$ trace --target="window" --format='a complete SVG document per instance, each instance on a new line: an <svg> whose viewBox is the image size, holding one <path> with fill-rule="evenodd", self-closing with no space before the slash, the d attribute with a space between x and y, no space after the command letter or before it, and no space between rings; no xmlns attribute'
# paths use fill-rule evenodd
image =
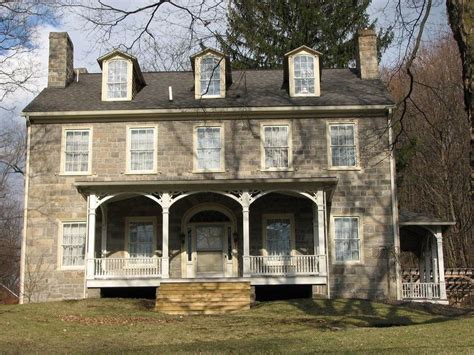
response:
<svg viewBox="0 0 474 355"><path fill-rule="evenodd" d="M220 60L215 57L206 57L201 59L200 70L200 86L201 92L199 93L203 96L220 96Z"/></svg>
<svg viewBox="0 0 474 355"><path fill-rule="evenodd" d="M128 168L129 172L140 173L145 173L154 172L156 169L155 149L156 143L156 128L152 127L141 127L139 128L129 128L129 164Z"/></svg>
<svg viewBox="0 0 474 355"><path fill-rule="evenodd" d="M196 127L196 170L201 171L219 171L223 169L223 154L221 134L221 127Z"/></svg>
<svg viewBox="0 0 474 355"><path fill-rule="evenodd" d="M64 132L65 137L64 150L64 167L63 169L64 173L72 173L85 174L89 173L90 167L90 150L91 146L90 129L69 129Z"/></svg>
<svg viewBox="0 0 474 355"><path fill-rule="evenodd" d="M313 56L307 55L297 55L294 59L294 75L295 95L303 94L314 94L315 91L314 60Z"/></svg>
<svg viewBox="0 0 474 355"><path fill-rule="evenodd" d="M289 126L264 126L263 131L264 138L263 139L263 146L264 152L263 163L264 169L273 170L286 169L290 167L290 162L291 154L289 134Z"/></svg>
<svg viewBox="0 0 474 355"><path fill-rule="evenodd" d="M126 99L128 96L128 62L125 60L113 60L108 63L107 82L107 99Z"/></svg>
<svg viewBox="0 0 474 355"><path fill-rule="evenodd" d="M264 233L265 237L266 249L268 255L273 256L279 256L290 255L292 250L292 218L285 216L270 216L263 219L265 228Z"/></svg>
<svg viewBox="0 0 474 355"><path fill-rule="evenodd" d="M338 124L329 126L330 134L331 165L334 167L354 167L357 165L356 154L355 131L355 124Z"/></svg>
<svg viewBox="0 0 474 355"><path fill-rule="evenodd" d="M334 217L335 241L335 257L337 262L354 261L360 261L360 250L359 227L359 219L356 217Z"/></svg>
<svg viewBox="0 0 474 355"><path fill-rule="evenodd" d="M153 221L137 220L130 220L128 226L128 249L129 257L134 258L145 258L154 256L155 242L155 224Z"/></svg>
<svg viewBox="0 0 474 355"><path fill-rule="evenodd" d="M66 268L80 267L84 265L85 251L86 229L86 222L70 222L62 224L62 256L61 265Z"/></svg>

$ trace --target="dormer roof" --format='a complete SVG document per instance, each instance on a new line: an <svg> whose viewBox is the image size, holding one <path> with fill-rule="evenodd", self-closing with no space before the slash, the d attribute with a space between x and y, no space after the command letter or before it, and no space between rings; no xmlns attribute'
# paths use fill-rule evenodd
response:
<svg viewBox="0 0 474 355"><path fill-rule="evenodd" d="M134 78L136 78L142 86L145 86L146 84L145 80L142 73L139 63L136 57L132 55L118 49L115 49L105 54L97 59L97 61L101 69L102 69L103 65L103 62L111 58L119 56L125 59L129 59L133 64Z"/></svg>
<svg viewBox="0 0 474 355"><path fill-rule="evenodd" d="M305 51L317 56L322 56L322 53L319 52L305 45L303 45L299 47L290 51L285 54L285 57L295 54L301 51Z"/></svg>

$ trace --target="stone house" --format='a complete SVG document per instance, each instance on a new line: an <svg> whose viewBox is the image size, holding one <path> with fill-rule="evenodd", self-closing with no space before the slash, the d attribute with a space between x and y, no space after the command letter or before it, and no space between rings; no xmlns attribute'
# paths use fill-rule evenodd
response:
<svg viewBox="0 0 474 355"><path fill-rule="evenodd" d="M248 308L249 300L262 287L278 292L278 285L307 285L314 296L379 299L430 298L444 299L442 273L432 271L442 262L441 243L430 247L423 285L402 285L400 265L396 262L400 244L398 215L394 183L395 165L389 146L391 135L390 120L393 103L379 77L375 31L362 29L358 34L357 69L323 69L321 63L325 55L303 45L284 55L284 70L232 70L232 64L225 54L210 48L191 56L192 72L142 72L137 57L115 50L99 58L100 74L73 68L73 45L67 33L50 33L48 86L23 111L28 127L28 154L25 199L25 231L22 249L22 293L33 292L36 301L97 297L111 289L157 288L159 308L170 311L214 309L211 301L202 308L193 308L185 295L221 289L214 307L225 305L226 290L242 290L234 307ZM32 267L43 275L31 288ZM425 288L426 293L406 293L414 287ZM174 303L165 291L181 295ZM434 226L441 230L443 223Z"/></svg>

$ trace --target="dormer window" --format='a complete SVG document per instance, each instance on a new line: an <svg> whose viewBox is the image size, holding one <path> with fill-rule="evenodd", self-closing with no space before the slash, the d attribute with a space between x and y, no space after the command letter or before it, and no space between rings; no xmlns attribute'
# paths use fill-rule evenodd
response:
<svg viewBox="0 0 474 355"><path fill-rule="evenodd" d="M107 82L107 99L126 99L128 90L128 62L124 60L119 59L115 59L108 62Z"/></svg>
<svg viewBox="0 0 474 355"><path fill-rule="evenodd" d="M299 95L314 94L315 85L314 66L314 57L307 55L297 55L294 59L294 79L295 95Z"/></svg>
<svg viewBox="0 0 474 355"><path fill-rule="evenodd" d="M319 61L320 53L306 46L302 46L284 55L286 56L284 76L284 81L291 97L303 97L320 96L320 84Z"/></svg>
<svg viewBox="0 0 474 355"><path fill-rule="evenodd" d="M121 51L115 50L105 55L98 59L98 63L102 69L102 101L129 101L146 85L137 60L135 57Z"/></svg>
<svg viewBox="0 0 474 355"><path fill-rule="evenodd" d="M223 53L211 48L207 48L202 51L192 56L191 61L194 74L195 94L195 99L225 98L226 92L226 88L231 84L230 63L228 58Z"/></svg>
<svg viewBox="0 0 474 355"><path fill-rule="evenodd" d="M209 96L220 97L220 60L213 56L201 58L200 77L200 88L202 96Z"/></svg>

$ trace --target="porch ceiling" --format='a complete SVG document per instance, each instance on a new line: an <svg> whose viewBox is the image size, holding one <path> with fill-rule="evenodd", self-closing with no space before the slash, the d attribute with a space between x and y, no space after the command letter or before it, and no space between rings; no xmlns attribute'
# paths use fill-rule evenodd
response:
<svg viewBox="0 0 474 355"><path fill-rule="evenodd" d="M78 181L73 184L81 194L96 193L142 192L163 192L186 191L198 191L209 192L216 191L249 190L272 191L315 191L322 190L327 191L331 195L337 185L338 177L315 177L313 178L299 178L231 179L222 179L204 180L200 179L178 180L156 180L134 181Z"/></svg>

